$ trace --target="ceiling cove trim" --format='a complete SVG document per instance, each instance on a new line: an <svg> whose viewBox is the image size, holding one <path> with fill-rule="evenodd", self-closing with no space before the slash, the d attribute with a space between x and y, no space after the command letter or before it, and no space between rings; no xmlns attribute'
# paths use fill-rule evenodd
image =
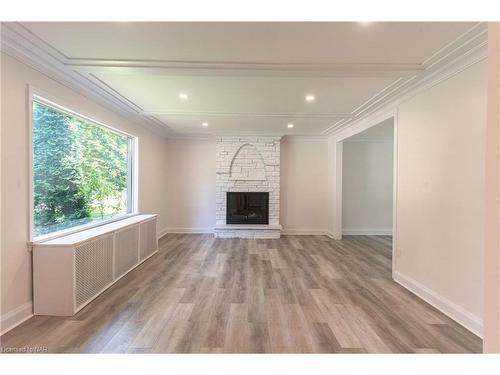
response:
<svg viewBox="0 0 500 375"><path fill-rule="evenodd" d="M367 77L394 76L403 77L412 76L424 71L455 53L460 54L460 50L464 48L476 38L480 38L486 31L485 24L477 23L459 36L436 52L430 57L420 64L410 63L300 63L239 62L227 61L189 61L167 60L131 60L123 59L71 58L66 56L66 65L78 68L123 68L122 73L132 72L136 69L145 69L203 71L225 71L229 74L241 75L243 71L260 74L264 71L276 72L280 74L298 72L306 76L344 76L349 77L358 76Z"/></svg>
<svg viewBox="0 0 500 375"><path fill-rule="evenodd" d="M469 66L486 58L487 24L481 21L451 42L444 46L421 64L286 64L214 62L152 61L132 61L89 59L74 59L70 58L34 34L20 23L2 23L2 50L56 80L124 115L133 119L140 124L148 123L154 131L166 136L171 132L167 125L154 116L160 114L146 112L83 68L92 68L92 63L105 69L107 64L116 69L117 64L126 69L179 69L192 72L212 70L212 72L227 72L236 71L240 75L242 70L259 74L283 74L287 68L296 75L316 75L327 74L363 77L372 74L379 76L394 76L395 80L349 114L316 114L318 116L341 118L321 134L325 136L335 134L386 107L394 106L396 102L430 84L439 82L457 70L462 71L464 64ZM279 117L291 116L291 114L264 114ZM194 115L186 112L182 115ZM226 115L244 115L235 113ZM308 115L304 117L315 117Z"/></svg>
<svg viewBox="0 0 500 375"><path fill-rule="evenodd" d="M185 141L189 140L196 141L215 141L216 135L212 134L198 133L171 133L168 138L169 141Z"/></svg>
<svg viewBox="0 0 500 375"><path fill-rule="evenodd" d="M372 64L368 63L360 64L353 63L313 64L273 64L269 63L201 62L154 60L115 60L99 59L67 58L65 63L95 77L99 86L106 84L96 78L87 68L114 69L121 68L120 72L124 74L135 72L139 69L151 69L168 73L181 70L193 73L204 73L211 72L241 75L243 71L249 74L270 75L287 74L305 76L342 76L346 77L387 76L394 76L395 80L352 111L351 113L319 114L314 115L290 114L227 113L173 112L166 110L142 111L144 116L165 115L190 116L202 115L209 116L243 117L308 118L339 118L340 120L322 132L324 136L338 131L383 106L419 84L420 80L427 75L456 60L487 40L487 24L479 22L437 51L430 57L420 64Z"/></svg>
<svg viewBox="0 0 500 375"><path fill-rule="evenodd" d="M23 29L33 43L41 43L62 61L65 65L75 67L114 68L134 68L187 70L220 70L235 71L239 76L242 71L255 71L260 72L265 71L292 72L296 71L308 73L315 72L322 72L336 76L344 73L348 76L357 75L365 76L373 73L376 77L380 76L395 75L402 77L416 74L427 69L441 60L456 52L460 53L460 48L486 33L485 23L479 22L436 52L422 63L334 63L281 63L259 62L211 61L154 60L150 59L139 60L129 59L110 59L69 57L39 37L21 24L16 24ZM124 69L123 72L128 72Z"/></svg>
<svg viewBox="0 0 500 375"><path fill-rule="evenodd" d="M253 117L276 118L350 118L353 116L349 113L278 113L247 112L222 112L200 111L178 111L160 110L154 111L144 111L141 113L148 115L159 115L182 116L193 116L238 117Z"/></svg>
<svg viewBox="0 0 500 375"><path fill-rule="evenodd" d="M120 72L124 74L131 73L137 69L158 70L166 70L165 74L170 74L170 71L178 72L187 71L191 73L198 71L205 72L223 72L227 75L239 75L245 74L252 75L265 73L289 74L302 76L343 77L363 76L382 77L395 75L402 76L417 74L425 68L420 64L402 63L398 64L390 63L323 63L319 64L301 63L233 62L224 61L210 62L155 60L117 60L82 58L67 58L65 64L72 67L85 69L94 68L121 68Z"/></svg>
<svg viewBox="0 0 500 375"><path fill-rule="evenodd" d="M115 96L122 102L129 106L133 109L139 114L143 114L143 109L124 96L116 90L93 74L91 73L86 76L87 79L91 81L96 85L100 87L104 90L110 92Z"/></svg>
<svg viewBox="0 0 500 375"><path fill-rule="evenodd" d="M487 59L487 46L484 45L468 54L454 65L443 68L428 79L404 93L394 100L372 111L366 115L352 122L346 128L339 128L335 131L327 135L336 140L340 140L356 133L355 129L365 129L367 124L373 124L381 121L387 118L387 113L393 113L397 117L397 110L400 105L415 96L459 74L470 67L478 63Z"/></svg>
<svg viewBox="0 0 500 375"><path fill-rule="evenodd" d="M375 94L366 101L357 107L351 112L349 117L354 118L357 114L362 112L385 97L398 90L405 86L409 82L417 76L413 76L405 80L402 76Z"/></svg>
<svg viewBox="0 0 500 375"><path fill-rule="evenodd" d="M62 60L65 56L42 40L38 38L18 23L5 23L1 23L1 50L5 53L69 88L115 112L129 119L136 124L154 132L163 137L168 136L169 130L167 126L153 117L144 117L136 108L132 107L131 103L111 94L81 74L66 66Z"/></svg>
<svg viewBox="0 0 500 375"><path fill-rule="evenodd" d="M360 142L375 143L391 143L395 140L393 138L389 138L375 137L360 136L359 138L355 138L349 137L342 142L347 143L356 143Z"/></svg>
<svg viewBox="0 0 500 375"><path fill-rule="evenodd" d="M433 86L450 78L471 66L486 59L487 57L487 25L484 23L479 23L454 41L446 46L431 57L433 61L425 71L421 75L412 77L408 79L404 79L401 85L379 97L367 106L361 105L360 110L352 112L352 117L335 124L323 132L323 135L336 137L347 129L370 117L375 114L386 112L395 108L400 104L415 95Z"/></svg>
<svg viewBox="0 0 500 375"><path fill-rule="evenodd" d="M487 37L487 24L483 22L478 22L476 24L443 47L428 58L422 63L427 69L431 67L445 58L450 56L456 53L461 54L460 50L464 50L470 49L466 46L476 40L485 36Z"/></svg>
<svg viewBox="0 0 500 375"><path fill-rule="evenodd" d="M285 132L257 132L243 131L240 131L236 132L218 132L214 134L218 138L224 137L225 138L256 138L277 137L281 139L285 134L283 133Z"/></svg>
<svg viewBox="0 0 500 375"><path fill-rule="evenodd" d="M300 135L288 134L284 136L283 137L281 141L282 142L318 142L323 143L328 141L328 138L321 135Z"/></svg>
<svg viewBox="0 0 500 375"><path fill-rule="evenodd" d="M277 137L275 136L281 137L281 142L314 142L325 143L329 140L327 137L320 135L303 135L285 134L287 135L279 134L274 134L272 135L260 133L248 134L243 135L239 132L238 135L229 135L225 133L216 135L212 134L203 134L199 133L195 134L183 133L174 133L167 138L171 141L190 141L188 140L197 141L214 141L218 138L223 137L237 137L242 138L251 136L254 137Z"/></svg>

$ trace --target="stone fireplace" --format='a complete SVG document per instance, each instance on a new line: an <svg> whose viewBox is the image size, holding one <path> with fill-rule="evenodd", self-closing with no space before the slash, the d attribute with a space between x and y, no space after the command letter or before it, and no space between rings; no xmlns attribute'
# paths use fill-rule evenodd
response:
<svg viewBox="0 0 500 375"><path fill-rule="evenodd" d="M217 137L216 142L216 225L214 229L214 237L227 238L279 238L281 229L279 222L280 204L280 137ZM227 200L228 192L268 193L268 224L227 224Z"/></svg>

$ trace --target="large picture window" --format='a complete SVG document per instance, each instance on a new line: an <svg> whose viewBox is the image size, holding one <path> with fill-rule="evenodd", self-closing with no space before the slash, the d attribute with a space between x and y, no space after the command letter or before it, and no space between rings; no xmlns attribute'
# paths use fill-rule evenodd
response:
<svg viewBox="0 0 500 375"><path fill-rule="evenodd" d="M34 238L76 227L95 224L101 221L106 221L132 212L132 165L134 144L133 138L84 118L53 106L35 98L33 102L32 115L33 163L32 167L33 181L33 209L32 232Z"/></svg>

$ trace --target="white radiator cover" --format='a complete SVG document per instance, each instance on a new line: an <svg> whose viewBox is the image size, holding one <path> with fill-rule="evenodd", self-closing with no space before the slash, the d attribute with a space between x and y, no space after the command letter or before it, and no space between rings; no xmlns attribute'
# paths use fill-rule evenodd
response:
<svg viewBox="0 0 500 375"><path fill-rule="evenodd" d="M83 305L94 296L107 287L113 280L113 233L78 245L75 249L75 303L77 308Z"/></svg>
<svg viewBox="0 0 500 375"><path fill-rule="evenodd" d="M138 247L139 245L139 225L135 225L116 232L115 237L115 247L121 251L115 252L115 277L117 278L122 276L134 267L138 263L139 259ZM155 221L150 222L155 226Z"/></svg>
<svg viewBox="0 0 500 375"><path fill-rule="evenodd" d="M33 249L34 307L34 315L40 315L72 316L120 278L158 251L156 224L156 215L136 215L129 218L105 225L48 241L34 244Z"/></svg>
<svg viewBox="0 0 500 375"><path fill-rule="evenodd" d="M156 222L151 221L147 221L140 224L140 234L141 232L139 252L140 256L140 260L143 260L149 257L156 248L157 247L156 242Z"/></svg>

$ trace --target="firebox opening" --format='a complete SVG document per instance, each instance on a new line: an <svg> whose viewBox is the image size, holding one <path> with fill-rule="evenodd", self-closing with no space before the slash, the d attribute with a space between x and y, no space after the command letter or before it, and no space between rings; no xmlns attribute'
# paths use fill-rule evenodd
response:
<svg viewBox="0 0 500 375"><path fill-rule="evenodd" d="M269 224L269 192L227 192L226 201L226 224Z"/></svg>

